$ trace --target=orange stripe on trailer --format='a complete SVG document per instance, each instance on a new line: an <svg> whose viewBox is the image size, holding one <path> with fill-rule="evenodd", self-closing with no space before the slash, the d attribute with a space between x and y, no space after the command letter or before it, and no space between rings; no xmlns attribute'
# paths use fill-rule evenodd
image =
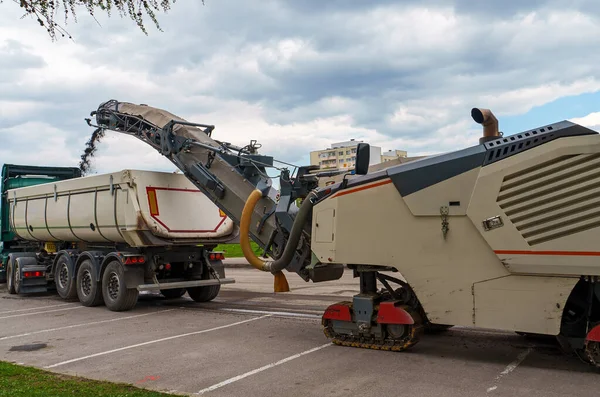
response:
<svg viewBox="0 0 600 397"><path fill-rule="evenodd" d="M494 252L499 255L536 255L541 256L545 255L552 256L600 256L600 252L586 251L536 251L514 250L495 250Z"/></svg>
<svg viewBox="0 0 600 397"><path fill-rule="evenodd" d="M357 187L358 188L349 189L341 191L333 195L331 198L333 198L360 191L366 190L372 188L377 187L388 184L393 182L389 179L383 181L369 185Z"/></svg>

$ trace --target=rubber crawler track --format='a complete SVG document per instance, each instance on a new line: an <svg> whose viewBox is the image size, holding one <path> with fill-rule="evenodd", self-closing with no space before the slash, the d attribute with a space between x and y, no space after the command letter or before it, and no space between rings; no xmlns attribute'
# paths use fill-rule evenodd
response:
<svg viewBox="0 0 600 397"><path fill-rule="evenodd" d="M326 337L331 339L332 343L341 346L379 350L399 352L407 350L419 342L424 332L424 327L421 318L418 314L411 312L411 315L415 321L415 325L410 326L409 333L404 338L395 339L390 337L383 339L370 338L362 336L356 336L337 334L333 328L333 321L326 319L322 320L323 330Z"/></svg>

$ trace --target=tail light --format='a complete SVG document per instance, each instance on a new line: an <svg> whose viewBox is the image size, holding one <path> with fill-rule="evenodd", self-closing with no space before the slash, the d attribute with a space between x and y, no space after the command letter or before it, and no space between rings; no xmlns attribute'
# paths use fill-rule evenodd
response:
<svg viewBox="0 0 600 397"><path fill-rule="evenodd" d="M42 271L26 271L24 272L23 273L23 277L26 278L38 277L42 277L44 276L44 272Z"/></svg>
<svg viewBox="0 0 600 397"><path fill-rule="evenodd" d="M224 254L221 252L211 252L209 255L209 259L212 260L221 260L225 259Z"/></svg>
<svg viewBox="0 0 600 397"><path fill-rule="evenodd" d="M136 264L141 264L145 263L145 257L143 256L129 256L125 258L124 263L125 265Z"/></svg>

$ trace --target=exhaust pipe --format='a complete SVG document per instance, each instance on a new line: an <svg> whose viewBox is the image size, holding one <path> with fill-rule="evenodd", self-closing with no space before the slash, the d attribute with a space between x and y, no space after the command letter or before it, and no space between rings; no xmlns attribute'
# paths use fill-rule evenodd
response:
<svg viewBox="0 0 600 397"><path fill-rule="evenodd" d="M471 111L471 115L474 121L483 126L483 136L479 139L479 143L482 144L488 141L496 139L501 136L498 127L498 121L492 112L488 109L473 108Z"/></svg>

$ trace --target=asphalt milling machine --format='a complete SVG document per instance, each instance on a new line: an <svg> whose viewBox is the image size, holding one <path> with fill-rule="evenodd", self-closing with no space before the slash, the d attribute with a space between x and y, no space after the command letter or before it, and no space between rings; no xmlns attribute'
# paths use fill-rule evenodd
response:
<svg viewBox="0 0 600 397"><path fill-rule="evenodd" d="M457 325L556 336L564 351L600 368L600 252L597 247L600 239L600 134L568 120L507 136L498 131L498 121L489 109L472 108L471 117L484 128L478 144L459 150L369 172L369 144L358 143L355 170L337 172L341 178L336 184L319 187L319 178L332 177L336 172L321 172L314 166L295 167L259 153L260 144L254 140L242 147L215 138L213 125L192 123L162 109L111 100L101 104L87 120L88 125L134 136L157 150L179 168L185 176L240 227L240 241L246 258L255 268L273 273L275 292L289 291L283 270L295 273L305 281L320 282L339 279L348 267L360 281L360 292L350 300L329 306L322 318L325 335L339 345L403 352L417 343L427 329L438 330ZM267 169L279 171L280 197L273 187ZM267 252L259 259L249 248L250 237Z"/></svg>

